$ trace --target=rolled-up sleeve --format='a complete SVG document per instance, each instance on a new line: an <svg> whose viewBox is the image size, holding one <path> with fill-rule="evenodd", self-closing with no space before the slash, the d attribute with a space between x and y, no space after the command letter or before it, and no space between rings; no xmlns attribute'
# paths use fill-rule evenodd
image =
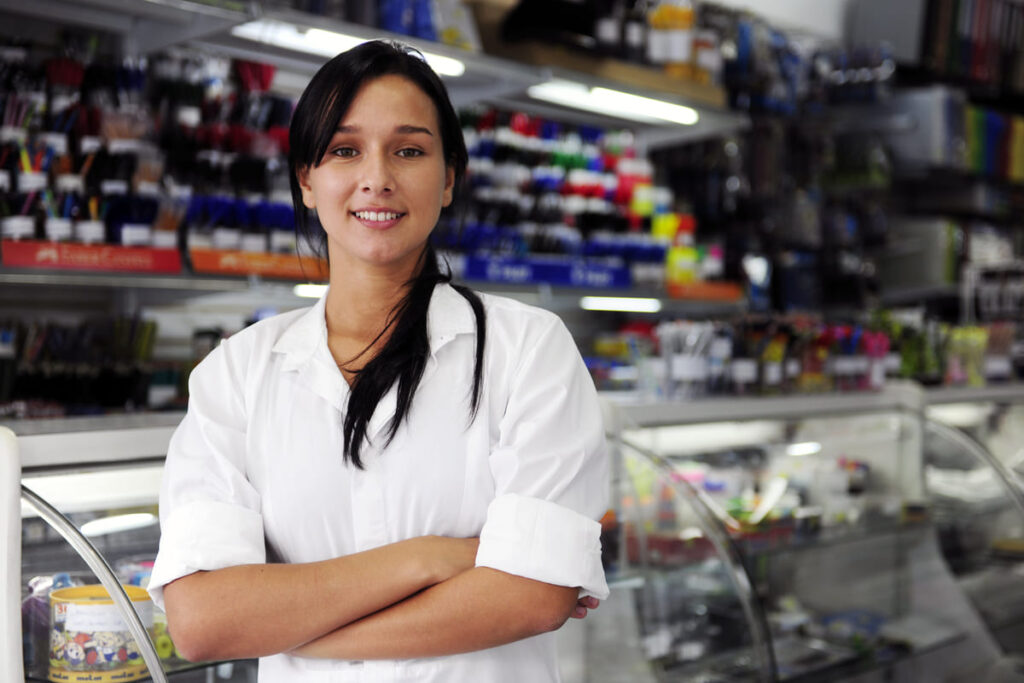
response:
<svg viewBox="0 0 1024 683"><path fill-rule="evenodd" d="M488 509L476 560L477 564L543 582L581 588L581 596L607 597L608 591L601 562L600 519L607 508L609 482L606 447L597 393L569 332L558 318L551 318L540 332L526 341L521 361L510 377L507 407L500 422L498 443L489 457L495 484L495 497Z"/></svg>
<svg viewBox="0 0 1024 683"><path fill-rule="evenodd" d="M189 382L190 396L188 412L175 432L169 445L160 494L160 514L161 534L159 549L148 589L155 603L163 609L163 586L188 574L239 565L265 562L266 554L259 495L245 476L245 435L244 402L239 369L223 345L208 356L193 372Z"/></svg>

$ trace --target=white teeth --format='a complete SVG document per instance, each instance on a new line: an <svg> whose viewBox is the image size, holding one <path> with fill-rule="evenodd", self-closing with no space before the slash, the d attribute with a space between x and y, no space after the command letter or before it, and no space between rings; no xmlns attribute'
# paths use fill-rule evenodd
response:
<svg viewBox="0 0 1024 683"><path fill-rule="evenodd" d="M374 221L376 222L394 220L400 217L400 213L390 212L363 211L361 212L354 212L355 216L363 220Z"/></svg>

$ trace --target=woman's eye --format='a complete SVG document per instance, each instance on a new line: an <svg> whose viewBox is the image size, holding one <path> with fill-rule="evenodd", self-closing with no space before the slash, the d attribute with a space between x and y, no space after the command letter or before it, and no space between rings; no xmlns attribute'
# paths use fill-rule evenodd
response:
<svg viewBox="0 0 1024 683"><path fill-rule="evenodd" d="M332 154L339 157L351 157L356 155L357 153L355 149L350 147L339 147L332 150Z"/></svg>
<svg viewBox="0 0 1024 683"><path fill-rule="evenodd" d="M422 156L423 154L422 150L414 148L404 148L398 151L398 155L402 157L411 158Z"/></svg>

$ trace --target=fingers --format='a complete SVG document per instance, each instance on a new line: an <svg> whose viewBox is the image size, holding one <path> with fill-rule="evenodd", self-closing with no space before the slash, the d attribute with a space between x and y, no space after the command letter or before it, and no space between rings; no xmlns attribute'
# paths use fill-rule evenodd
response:
<svg viewBox="0 0 1024 683"><path fill-rule="evenodd" d="M595 609L599 606L600 602L599 600L591 596L587 596L578 601L570 618L581 619L586 617L589 609Z"/></svg>

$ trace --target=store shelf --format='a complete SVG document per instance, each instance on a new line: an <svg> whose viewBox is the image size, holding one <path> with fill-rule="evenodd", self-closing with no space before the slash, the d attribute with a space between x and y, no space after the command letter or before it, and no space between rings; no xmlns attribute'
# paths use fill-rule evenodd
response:
<svg viewBox="0 0 1024 683"><path fill-rule="evenodd" d="M607 392L602 395L614 404L624 420L623 427L627 429L696 424L727 421L778 420L818 417L903 410L922 410L923 394L916 384L905 382L889 382L883 391L842 394L812 394L748 398L732 396L689 401L653 402L626 398Z"/></svg>
<svg viewBox="0 0 1024 683"><path fill-rule="evenodd" d="M671 77L655 69L600 58L557 47L538 45L513 45L494 53L474 52L360 25L296 11L268 9L260 13L259 20L292 27L299 31L315 29L366 39L378 38L401 41L425 52L456 59L466 65L462 76L444 78L455 107L486 103L517 108L534 114L605 126L630 127L637 132L638 146L643 149L699 138L748 126L747 116L727 111L725 89ZM694 126L646 124L613 116L560 107L529 98L526 88L546 82L553 78L568 80L590 87L607 87L689 106L697 110L700 118ZM275 77L274 89L290 95L298 95L310 77L327 57L272 45L240 36L228 30L205 36L190 43L195 47L239 58L273 63L286 72ZM489 52L499 46L485 43Z"/></svg>
<svg viewBox="0 0 1024 683"><path fill-rule="evenodd" d="M0 423L9 428L17 435L23 471L27 473L55 469L69 470L127 463L150 462L163 459L173 430L184 416L180 413L142 413L96 417L84 417L38 420L13 420Z"/></svg>
<svg viewBox="0 0 1024 683"><path fill-rule="evenodd" d="M275 301L291 298L292 285L304 280L285 281L252 276L167 275L124 273L74 272L43 269L26 269L0 268L0 305L11 309L25 307L37 310L40 306L55 305L61 308L110 308L111 296L130 297L132 303L148 305L168 305L198 296L228 293L243 293L257 291L272 296ZM601 290L593 288L555 286L543 283L531 284L498 283L481 280L464 280L465 284L479 291L506 296L553 311L579 310L580 297L602 293L612 296L657 298L663 305L659 315L704 316L737 314L745 310L746 299L710 298L675 298L653 288L638 288ZM294 297L294 306L307 306L310 301Z"/></svg>
<svg viewBox="0 0 1024 683"><path fill-rule="evenodd" d="M860 528L833 528L823 529L818 535L805 538L793 538L781 541L756 539L745 536L734 537L734 541L739 547L744 556L753 560L761 556L827 548L876 540L885 537L898 537L930 530L934 527L931 522L897 522L883 524L871 525ZM764 533L771 533L770 526Z"/></svg>
<svg viewBox="0 0 1024 683"><path fill-rule="evenodd" d="M960 285L955 284L916 287L910 287L894 289L882 292L880 298L883 305L888 306L919 306L928 301L958 299L961 295Z"/></svg>
<svg viewBox="0 0 1024 683"><path fill-rule="evenodd" d="M500 283L466 279L465 284L478 291L511 297L526 303L557 312L579 310L581 297L597 295L615 297L633 297L657 299L662 307L655 315L660 316L668 315L686 317L725 316L737 314L746 310L746 299L678 298L667 295L664 290L641 287L622 289L607 289L555 286L547 284L522 284Z"/></svg>
<svg viewBox="0 0 1024 683"><path fill-rule="evenodd" d="M220 32L245 21L255 15L256 4L240 0L34 0L27 2L20 0L0 0L0 11L49 22L57 20L66 25L113 33L124 38L126 54L147 54L185 41Z"/></svg>
<svg viewBox="0 0 1024 683"><path fill-rule="evenodd" d="M1002 403L1024 403L1024 384L1012 383L975 388L969 387L948 387L929 389L925 392L927 405L941 405L957 403L981 403L985 402Z"/></svg>

